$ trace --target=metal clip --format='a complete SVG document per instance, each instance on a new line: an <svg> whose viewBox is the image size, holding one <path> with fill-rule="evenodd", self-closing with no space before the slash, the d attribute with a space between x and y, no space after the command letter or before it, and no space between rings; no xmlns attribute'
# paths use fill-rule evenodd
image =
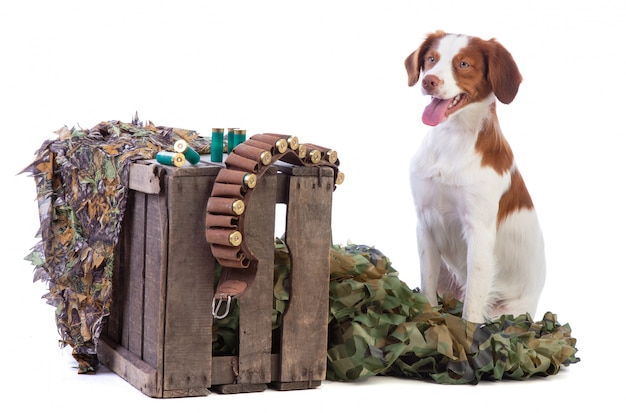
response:
<svg viewBox="0 0 626 413"><path fill-rule="evenodd" d="M216 298L214 297L212 301L212 313L213 317L217 319L221 319L225 318L228 314L230 310L231 302L232 298L229 294L229 296L227 296L226 308L223 314L218 314L218 312L224 300L223 299L221 295L216 305Z"/></svg>

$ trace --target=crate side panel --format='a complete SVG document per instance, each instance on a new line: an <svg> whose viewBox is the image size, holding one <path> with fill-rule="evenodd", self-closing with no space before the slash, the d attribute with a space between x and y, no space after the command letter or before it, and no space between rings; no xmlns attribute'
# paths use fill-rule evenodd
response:
<svg viewBox="0 0 626 413"><path fill-rule="evenodd" d="M206 205L216 176L175 175L166 177L168 200L169 228L168 249L168 273L166 303L164 347L164 387L167 392L175 392L181 390L209 388L211 384L212 330L212 316L211 307L215 267L215 261L212 256L210 247L205 238L205 225Z"/></svg>
<svg viewBox="0 0 626 413"><path fill-rule="evenodd" d="M257 274L254 281L239 299L240 307L239 326L240 330L239 349L239 369L238 384L249 384L270 383L272 378L271 367L272 335L272 319L274 271L274 239L275 211L277 187L277 176L273 170L267 172L259 182L247 207L245 226L245 236L248 247L258 260Z"/></svg>
<svg viewBox="0 0 626 413"><path fill-rule="evenodd" d="M132 191L133 202L125 220L130 234L128 245L126 249L129 265L126 274L126 280L123 287L126 294L124 298L124 312L122 332L122 345L132 353L141 358L143 354L143 340L144 274L145 229L146 195L139 192Z"/></svg>
<svg viewBox="0 0 626 413"><path fill-rule="evenodd" d="M145 276L143 316L143 355L142 359L155 368L161 373L163 364L163 320L165 308L165 283L167 267L167 239L168 231L167 202L166 195L162 193L157 195L146 195L145 217L145 247L143 252L145 263Z"/></svg>
<svg viewBox="0 0 626 413"><path fill-rule="evenodd" d="M98 353L100 360L110 368L114 372L145 394L151 397L163 397L162 391L157 384L157 379L158 375L156 370L123 347L109 341L104 337L100 343Z"/></svg>
<svg viewBox="0 0 626 413"><path fill-rule="evenodd" d="M280 381L312 383L325 379L326 369L328 300L330 267L329 262L329 253L331 242L331 225L332 195L334 184L332 176L294 176L290 177L289 201L287 207L287 219L286 240L292 259L290 282L290 300L283 319L281 342L281 364Z"/></svg>
<svg viewBox="0 0 626 413"><path fill-rule="evenodd" d="M110 314L106 321L105 329L102 334L112 342L118 344L122 344L122 339L124 324L124 305L128 300L128 275L130 264L130 247L132 232L131 228L132 224L132 214L134 202L134 191L129 191L127 198L126 210L124 219L121 228L117 245L115 246L114 257L114 264L112 284L113 285L111 301ZM127 339L125 343L127 346Z"/></svg>

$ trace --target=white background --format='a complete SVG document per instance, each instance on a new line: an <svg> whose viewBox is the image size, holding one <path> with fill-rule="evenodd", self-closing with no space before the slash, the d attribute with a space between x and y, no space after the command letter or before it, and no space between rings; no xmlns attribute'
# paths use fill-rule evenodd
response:
<svg viewBox="0 0 626 413"><path fill-rule="evenodd" d="M204 411L230 407L295 410L327 408L470 411L489 410L518 411L580 407L583 411L624 400L614 389L624 370L624 246L623 165L625 73L626 5L623 1L312 1L126 1L97 2L77 1L6 1L0 7L0 116L4 155L2 161L2 272L0 366L3 379L0 406L14 403L51 412L79 411L110 412L134 409ZM513 55L525 79L513 104L497 106L500 119L540 215L546 241L548 280L537 312L553 311L572 326L582 361L552 377L520 382L481 383L477 386L443 386L415 380L377 377L358 383L325 382L316 390L226 395L170 400L152 400L103 367L95 376L77 375L70 349L58 350L53 308L40 299L46 286L32 282L32 265L23 260L37 240L38 218L33 179L17 173L32 161L34 151L62 125L90 128L104 120L130 121L136 110L141 120L209 133L212 127L242 127L252 133L271 132L295 134L304 140L337 149L347 181L334 192L333 233L335 243L354 242L376 246L391 258L402 279L412 287L419 284L413 209L407 180L408 162L428 128L419 121L428 99L408 86L403 63L428 32L439 29L498 39Z"/></svg>

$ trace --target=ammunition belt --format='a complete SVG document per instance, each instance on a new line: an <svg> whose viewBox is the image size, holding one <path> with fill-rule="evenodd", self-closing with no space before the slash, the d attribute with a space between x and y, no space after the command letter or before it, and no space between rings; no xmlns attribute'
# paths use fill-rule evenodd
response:
<svg viewBox="0 0 626 413"><path fill-rule="evenodd" d="M280 161L297 166L318 167L331 167L334 171L334 184L342 184L345 175L338 170L339 162L336 151L313 144L300 144L296 136L266 133L252 136L235 147L225 160L226 168L221 169L217 176L207 205L206 224L206 240L210 244L213 255L223 269L213 300L213 315L217 318L223 318L228 314L231 300L241 295L255 278L258 261L246 244L245 223L245 213L258 181L275 162ZM226 300L226 309L219 309Z"/></svg>

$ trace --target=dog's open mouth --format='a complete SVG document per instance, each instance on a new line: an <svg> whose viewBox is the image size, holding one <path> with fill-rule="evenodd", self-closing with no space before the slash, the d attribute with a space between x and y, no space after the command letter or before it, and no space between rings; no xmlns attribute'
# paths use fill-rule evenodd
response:
<svg viewBox="0 0 626 413"><path fill-rule="evenodd" d="M435 126L447 119L450 115L458 110L466 104L467 100L467 96L465 93L461 93L453 98L444 100L436 97L432 97L431 103L426 107L423 113L422 118L423 123L430 126Z"/></svg>

